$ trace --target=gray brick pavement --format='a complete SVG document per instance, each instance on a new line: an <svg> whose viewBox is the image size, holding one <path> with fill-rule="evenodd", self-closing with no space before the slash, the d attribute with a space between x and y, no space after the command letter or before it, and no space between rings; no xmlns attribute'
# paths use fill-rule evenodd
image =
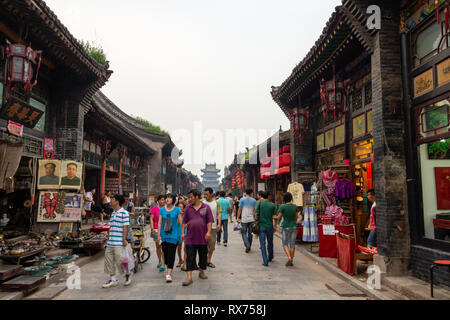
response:
<svg viewBox="0 0 450 320"><path fill-rule="evenodd" d="M325 283L330 282L337 282L341 280L300 252L296 252L295 266L290 268L285 267L286 258L281 246L281 239L274 237L274 250L275 258L268 268L263 266L258 239L254 239L252 250L249 254L245 253L241 238L238 232L231 231L229 235L229 247L217 246L213 258L216 269L207 269L209 280L199 280L197 271L193 273L194 284L188 287L182 287L181 283L185 280L185 273L178 268L174 271L172 283L166 284L164 274L156 269L157 261L153 242L149 241L152 254L150 261L145 264L143 270L134 275L132 284L128 287L123 286L123 278L119 279L120 283L118 287L107 289L101 287L107 278L103 271L103 259L101 258L81 268L81 290L66 290L54 299L73 300L119 299L140 300L227 300L231 299L272 300L296 300L325 299L329 300L368 299L364 297L355 298L341 297L326 288Z"/></svg>

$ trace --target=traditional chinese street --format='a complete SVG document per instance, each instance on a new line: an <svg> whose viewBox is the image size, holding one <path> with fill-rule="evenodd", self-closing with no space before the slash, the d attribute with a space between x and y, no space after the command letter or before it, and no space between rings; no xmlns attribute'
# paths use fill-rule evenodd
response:
<svg viewBox="0 0 450 320"><path fill-rule="evenodd" d="M274 259L268 268L263 266L259 246L259 240L254 238L252 248L249 254L245 253L240 232L229 231L230 242L228 247L217 246L213 258L216 269L208 268L207 274L210 279L204 280L198 279L198 272L193 272L194 284L189 287L183 287L181 283L185 280L186 274L178 268L174 271L172 283L166 283L164 274L156 269L157 259L155 253L153 240L150 240L151 257L149 262L145 263L143 269L133 276L132 284L127 287L123 286L123 277L119 277L119 286L103 290L102 285L105 280L103 255L95 261L81 268L81 290L66 290L54 299L59 300L115 300L120 299L131 300L253 300L350 300L368 299L368 297L341 297L326 287L326 283L341 283L341 280L301 253L297 252L293 267L287 268L285 255L281 247L281 239L274 235Z"/></svg>

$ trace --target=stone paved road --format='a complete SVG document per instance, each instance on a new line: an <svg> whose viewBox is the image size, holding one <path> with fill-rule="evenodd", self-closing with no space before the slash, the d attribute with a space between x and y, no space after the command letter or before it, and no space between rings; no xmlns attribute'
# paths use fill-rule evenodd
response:
<svg viewBox="0 0 450 320"><path fill-rule="evenodd" d="M149 262L145 263L143 270L134 275L132 284L128 287L124 287L122 277L118 287L107 289L100 288L106 279L103 269L103 257L81 268L81 276L82 286L81 290L66 290L54 299L73 300L86 299L90 300L101 299L112 300L110 299L153 300L163 299L200 300L204 299L213 300L238 300L242 299L259 300L296 300L325 299L329 300L340 299L368 299L364 297L355 298L341 297L326 287L326 283L342 281L322 267L300 253L296 251L295 267L285 268L286 258L281 245L281 240L275 236L274 243L274 260L269 267L262 266L262 261L258 239L254 240L252 250L249 254L245 253L241 237L238 232L231 231L229 235L229 247L217 246L213 258L216 268L207 270L209 280L199 280L197 271L193 273L194 284L188 287L184 287L180 284L185 280L185 273L178 269L174 271L172 283L166 284L164 274L156 269L157 261L153 242L150 243L152 255Z"/></svg>

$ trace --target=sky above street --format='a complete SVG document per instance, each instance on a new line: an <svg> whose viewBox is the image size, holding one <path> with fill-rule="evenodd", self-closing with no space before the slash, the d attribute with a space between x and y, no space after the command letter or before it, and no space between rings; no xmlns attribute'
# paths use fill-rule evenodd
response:
<svg viewBox="0 0 450 320"><path fill-rule="evenodd" d="M93 41L103 47L114 73L102 90L113 102L128 114L141 116L170 133L174 142L183 152L185 168L200 176L200 170L206 163L216 162L219 170L232 162L234 154L263 141L282 126L283 130L289 130L289 121L271 97L271 86L278 86L291 74L292 70L305 56L318 38L335 8L342 1L338 0L306 1L302 0L136 0L129 1L108 0L44 0L61 21L77 39ZM229 143L231 129L235 135L240 130L253 131L257 133L253 139L248 138L243 142Z"/></svg>

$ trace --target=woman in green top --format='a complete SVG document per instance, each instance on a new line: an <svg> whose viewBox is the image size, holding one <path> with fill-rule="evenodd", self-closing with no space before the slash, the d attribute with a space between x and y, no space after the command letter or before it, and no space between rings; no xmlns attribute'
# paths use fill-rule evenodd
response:
<svg viewBox="0 0 450 320"><path fill-rule="evenodd" d="M278 216L275 217L275 219L280 220L283 216L283 220L282 229L283 227L282 237L283 247L288 259L286 266L293 266L293 261L295 253L295 243L297 232L297 227L296 223L298 218L297 206L293 204L293 199L292 194L288 192L284 194L284 204L280 206L278 212ZM274 227L276 228L276 224Z"/></svg>

